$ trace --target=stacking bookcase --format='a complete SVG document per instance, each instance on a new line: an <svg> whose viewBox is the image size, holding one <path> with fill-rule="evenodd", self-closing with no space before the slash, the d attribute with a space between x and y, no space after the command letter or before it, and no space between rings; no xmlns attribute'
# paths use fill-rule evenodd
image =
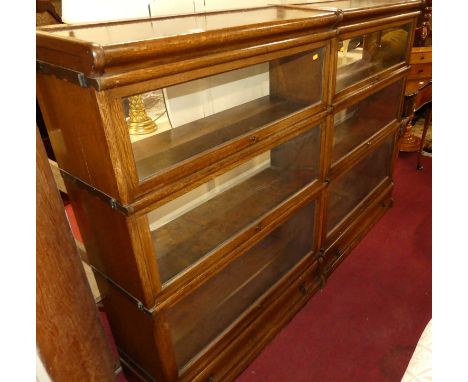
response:
<svg viewBox="0 0 468 382"><path fill-rule="evenodd" d="M293 4L240 10L91 24L42 27L37 30L37 84L38 98L55 154L69 194L123 365L150 381L225 381L234 379L319 288L324 286L329 275L391 204L392 174L401 126L401 104L408 69L408 56L421 1L364 1L359 0Z"/></svg>

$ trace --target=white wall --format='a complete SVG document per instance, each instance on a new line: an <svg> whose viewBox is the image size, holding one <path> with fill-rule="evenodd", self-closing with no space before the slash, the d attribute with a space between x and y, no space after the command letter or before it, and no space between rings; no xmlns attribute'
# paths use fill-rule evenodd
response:
<svg viewBox="0 0 468 382"><path fill-rule="evenodd" d="M233 1L223 0L62 0L62 17L64 22L69 23L73 23L116 20L149 16L148 6L153 16L158 15L187 14L185 13L215 11L219 10L245 8L264 6L271 4L276 4L287 3L289 0L237 0Z"/></svg>

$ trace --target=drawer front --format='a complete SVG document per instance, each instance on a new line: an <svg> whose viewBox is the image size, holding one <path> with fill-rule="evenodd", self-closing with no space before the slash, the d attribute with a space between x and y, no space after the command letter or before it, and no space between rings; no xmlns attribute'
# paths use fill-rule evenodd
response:
<svg viewBox="0 0 468 382"><path fill-rule="evenodd" d="M228 243L231 247L233 240L239 241L239 235L243 235L242 242L257 233L255 225L265 225L258 219L266 219L265 215L270 213L282 203L318 178L320 158L321 126L315 126L295 137L269 150L156 209L147 215L162 283L169 283L176 276L196 263L208 258L208 254L219 253Z"/></svg>
<svg viewBox="0 0 468 382"><path fill-rule="evenodd" d="M334 114L334 129L332 159L332 164L336 162L375 134L390 123L397 120L404 79L400 80L359 102Z"/></svg>
<svg viewBox="0 0 468 382"><path fill-rule="evenodd" d="M339 50L337 53L337 66L336 93L337 93L358 82L376 74L397 64L406 62L407 57L408 45L411 28L411 24L405 24L397 27L380 30L370 33L353 37L339 42Z"/></svg>
<svg viewBox="0 0 468 382"><path fill-rule="evenodd" d="M432 61L432 51L422 52L418 52L412 51L411 53L410 60L410 64L418 64L431 63Z"/></svg>
<svg viewBox="0 0 468 382"><path fill-rule="evenodd" d="M305 256L313 251L314 241L315 201L298 210L290 219L280 226L242 255L228 265L221 271L174 305L166 310L166 316L174 347L178 367L181 368L233 323L250 307Z"/></svg>
<svg viewBox="0 0 468 382"><path fill-rule="evenodd" d="M381 145L341 176L331 181L329 188L329 192L326 229L329 234L335 227L339 226L341 221L358 206L360 202L364 200L383 180L389 176L392 157L394 134L391 134Z"/></svg>
<svg viewBox="0 0 468 382"><path fill-rule="evenodd" d="M412 65L408 78L410 79L419 78L428 78L432 77L432 65L433 64L429 63L428 64L424 64Z"/></svg>

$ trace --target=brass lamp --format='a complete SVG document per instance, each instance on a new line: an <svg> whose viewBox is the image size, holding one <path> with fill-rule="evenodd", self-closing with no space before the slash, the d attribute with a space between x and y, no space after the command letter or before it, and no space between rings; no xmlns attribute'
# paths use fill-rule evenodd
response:
<svg viewBox="0 0 468 382"><path fill-rule="evenodd" d="M143 101L142 95L129 96L129 118L127 122L130 134L135 135L139 135L148 134L153 132L157 130L157 126L155 122L147 115Z"/></svg>

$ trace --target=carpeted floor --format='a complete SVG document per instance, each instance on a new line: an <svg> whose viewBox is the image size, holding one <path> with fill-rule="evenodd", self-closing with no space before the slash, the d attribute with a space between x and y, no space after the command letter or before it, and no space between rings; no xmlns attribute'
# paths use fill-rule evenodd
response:
<svg viewBox="0 0 468 382"><path fill-rule="evenodd" d="M395 179L394 205L361 242L331 277L323 290L313 297L239 378L236 382L314 382L400 382L420 335L431 317L431 236L432 216L431 207L432 159L423 157L424 171L416 171L416 154L401 154L396 164Z"/></svg>

